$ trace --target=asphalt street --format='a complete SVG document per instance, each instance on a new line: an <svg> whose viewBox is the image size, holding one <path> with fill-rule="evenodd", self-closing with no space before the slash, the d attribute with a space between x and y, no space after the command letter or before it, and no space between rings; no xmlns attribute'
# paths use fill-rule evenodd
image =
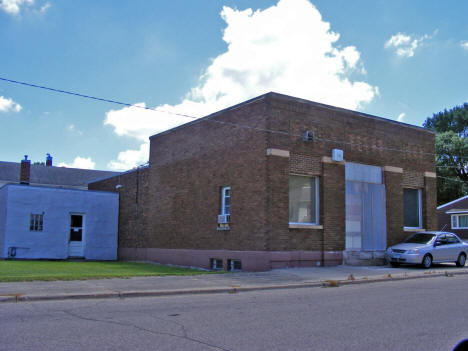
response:
<svg viewBox="0 0 468 351"><path fill-rule="evenodd" d="M172 296L124 299L77 300L0 304L0 350L367 350L451 350L458 341L468 337L467 315L468 297L466 293L468 276L461 275L322 288L290 289L246 292L242 293Z"/></svg>

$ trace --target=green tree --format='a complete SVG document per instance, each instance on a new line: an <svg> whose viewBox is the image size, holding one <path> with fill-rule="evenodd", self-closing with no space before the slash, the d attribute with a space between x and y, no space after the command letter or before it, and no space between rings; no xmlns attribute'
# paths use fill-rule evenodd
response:
<svg viewBox="0 0 468 351"><path fill-rule="evenodd" d="M443 111L435 114L431 117L427 118L423 125L424 127L436 132L436 146L437 186L438 205L446 203L467 194L468 190L468 102L461 106L457 106L452 109Z"/></svg>

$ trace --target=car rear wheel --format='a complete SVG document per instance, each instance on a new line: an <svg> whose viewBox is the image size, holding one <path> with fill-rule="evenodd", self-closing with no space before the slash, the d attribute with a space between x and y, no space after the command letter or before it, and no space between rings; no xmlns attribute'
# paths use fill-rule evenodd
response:
<svg viewBox="0 0 468 351"><path fill-rule="evenodd" d="M456 262L456 266L459 267L464 267L466 262L466 257L464 253L460 253Z"/></svg>
<svg viewBox="0 0 468 351"><path fill-rule="evenodd" d="M431 267L432 263L432 257L428 254L426 254L423 259L421 264L423 268L427 268L426 269Z"/></svg>

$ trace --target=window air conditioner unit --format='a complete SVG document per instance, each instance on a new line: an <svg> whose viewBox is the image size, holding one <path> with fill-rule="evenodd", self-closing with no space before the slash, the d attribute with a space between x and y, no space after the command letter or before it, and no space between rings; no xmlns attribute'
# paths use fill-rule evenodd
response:
<svg viewBox="0 0 468 351"><path fill-rule="evenodd" d="M220 224L229 223L230 217L230 215L226 214L222 215L218 215L218 224Z"/></svg>

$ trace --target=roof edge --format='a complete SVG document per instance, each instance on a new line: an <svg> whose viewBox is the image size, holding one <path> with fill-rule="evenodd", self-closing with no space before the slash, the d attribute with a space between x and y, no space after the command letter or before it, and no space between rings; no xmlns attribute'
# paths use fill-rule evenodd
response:
<svg viewBox="0 0 468 351"><path fill-rule="evenodd" d="M406 123L397 121L387 118L369 114L362 112L326 104L313 101L305 99L274 92L271 92L265 95L276 96L288 100L294 100L306 104L312 105L329 109L334 110L341 111L349 113L357 114L363 117L373 119L412 128L431 134L436 134L435 132L426 128Z"/></svg>
<svg viewBox="0 0 468 351"><path fill-rule="evenodd" d="M149 165L144 165L146 166L141 166L125 171L121 172L117 172L117 174L101 178L96 179L88 183L89 184L91 184L105 180L111 179L116 177L120 177L122 175L129 174L137 171L140 170L148 169L149 167Z"/></svg>
<svg viewBox="0 0 468 351"><path fill-rule="evenodd" d="M269 98L277 98L285 100L294 101L305 104L315 106L332 110L355 114L363 117L398 125L435 135L435 132L426 128L402 122L396 121L392 119L382 117L373 115L358 111L317 102L271 91L237 104L215 112L211 114L183 124L167 130L160 132L149 137L150 140L154 138L168 134L180 129L211 119L222 113L243 107L255 102Z"/></svg>
<svg viewBox="0 0 468 351"><path fill-rule="evenodd" d="M457 203L457 202L468 198L468 195L461 197L445 204L438 206L437 209L438 210L455 203Z"/></svg>
<svg viewBox="0 0 468 351"><path fill-rule="evenodd" d="M111 191L93 190L81 189L71 188L55 187L47 186L33 185L21 184L10 183L3 185L2 188L11 187L31 188L38 189L44 189L62 191L84 192L93 193L100 193L113 194L120 195L116 192Z"/></svg>
<svg viewBox="0 0 468 351"><path fill-rule="evenodd" d="M153 135L149 137L150 140L156 137L158 137L189 126L208 120L228 111L234 110L250 104L264 99L273 92L269 92L245 101L240 103L223 109L212 113L208 115L172 128Z"/></svg>

